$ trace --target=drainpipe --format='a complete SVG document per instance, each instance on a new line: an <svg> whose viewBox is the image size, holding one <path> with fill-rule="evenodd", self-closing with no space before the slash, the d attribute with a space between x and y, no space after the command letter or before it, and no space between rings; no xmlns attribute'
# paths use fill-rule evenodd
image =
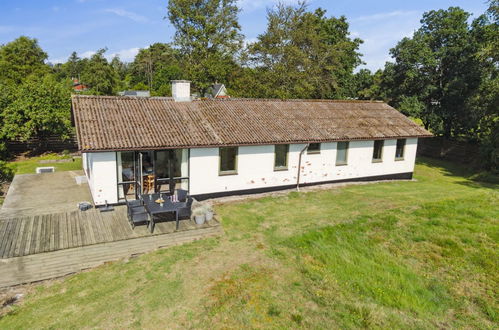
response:
<svg viewBox="0 0 499 330"><path fill-rule="evenodd" d="M307 143L305 147L300 151L299 158L298 168L297 179L297 184L296 188L298 192L299 190L300 178L301 166L301 162L303 153L308 149L309 145L309 143Z"/></svg>

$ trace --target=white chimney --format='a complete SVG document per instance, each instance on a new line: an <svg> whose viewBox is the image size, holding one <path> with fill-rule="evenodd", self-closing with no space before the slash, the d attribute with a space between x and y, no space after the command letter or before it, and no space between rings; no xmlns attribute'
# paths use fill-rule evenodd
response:
<svg viewBox="0 0 499 330"><path fill-rule="evenodd" d="M172 85L172 95L173 97L176 102L186 102L191 101L190 88L190 81L184 80L173 80L171 81Z"/></svg>

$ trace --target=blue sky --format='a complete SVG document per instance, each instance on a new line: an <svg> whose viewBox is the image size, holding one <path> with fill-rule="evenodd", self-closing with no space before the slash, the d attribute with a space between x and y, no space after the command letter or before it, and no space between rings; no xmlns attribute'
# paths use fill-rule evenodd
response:
<svg viewBox="0 0 499 330"><path fill-rule="evenodd" d="M6 43L22 35L38 38L40 44L49 55L49 60L53 62L65 61L72 51L77 51L80 56L89 56L99 48L108 47L108 56L119 54L123 61L131 61L139 48L143 48L155 42L171 42L174 31L173 27L163 18L166 14L167 0L0 0L0 44ZM361 1L349 0L309 0L309 9L320 7L327 10L327 16L336 16L345 15L350 23L351 34L365 41L360 50L367 68L375 70L384 66L385 61L389 60L389 50L403 37L412 35L413 31L418 28L422 13L429 10L459 6L471 13L476 17L485 11L487 7L485 0L421 0L415 1L393 0ZM242 10L239 17L243 33L248 41L252 41L266 29L266 8L273 6L277 0L238 0ZM287 3L296 3L296 0L283 0Z"/></svg>

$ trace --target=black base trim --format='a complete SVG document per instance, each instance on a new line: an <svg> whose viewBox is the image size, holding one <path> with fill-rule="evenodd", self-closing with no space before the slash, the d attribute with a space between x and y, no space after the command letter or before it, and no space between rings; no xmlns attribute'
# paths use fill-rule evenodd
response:
<svg viewBox="0 0 499 330"><path fill-rule="evenodd" d="M215 198L230 196L245 195L255 194L269 192L291 189L296 188L296 185L283 185L281 186L277 186L261 188L239 190L233 191L228 191L204 194L192 195L196 200L200 201L208 199ZM309 183L300 184L300 187L328 184L332 183L353 182L363 182L385 180L410 180L413 176L413 172L408 172L402 173L383 175L364 177L336 180L324 181Z"/></svg>

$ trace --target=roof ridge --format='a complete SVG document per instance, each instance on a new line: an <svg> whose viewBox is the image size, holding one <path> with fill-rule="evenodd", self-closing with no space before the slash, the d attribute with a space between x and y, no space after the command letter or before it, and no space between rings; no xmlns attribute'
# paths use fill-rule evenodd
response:
<svg viewBox="0 0 499 330"><path fill-rule="evenodd" d="M239 98L236 97L232 98L211 98L213 99L206 98L191 101L194 102L206 101L219 102L244 101L250 101L259 102L263 101L274 102L311 102L338 103L387 103L381 100L366 100L344 99L289 99L267 98ZM72 94L71 97L74 98L90 98L113 99L122 99L126 98L131 99L156 99L173 100L173 97L169 96L152 96L146 97L142 96L120 95L99 95L77 94Z"/></svg>

